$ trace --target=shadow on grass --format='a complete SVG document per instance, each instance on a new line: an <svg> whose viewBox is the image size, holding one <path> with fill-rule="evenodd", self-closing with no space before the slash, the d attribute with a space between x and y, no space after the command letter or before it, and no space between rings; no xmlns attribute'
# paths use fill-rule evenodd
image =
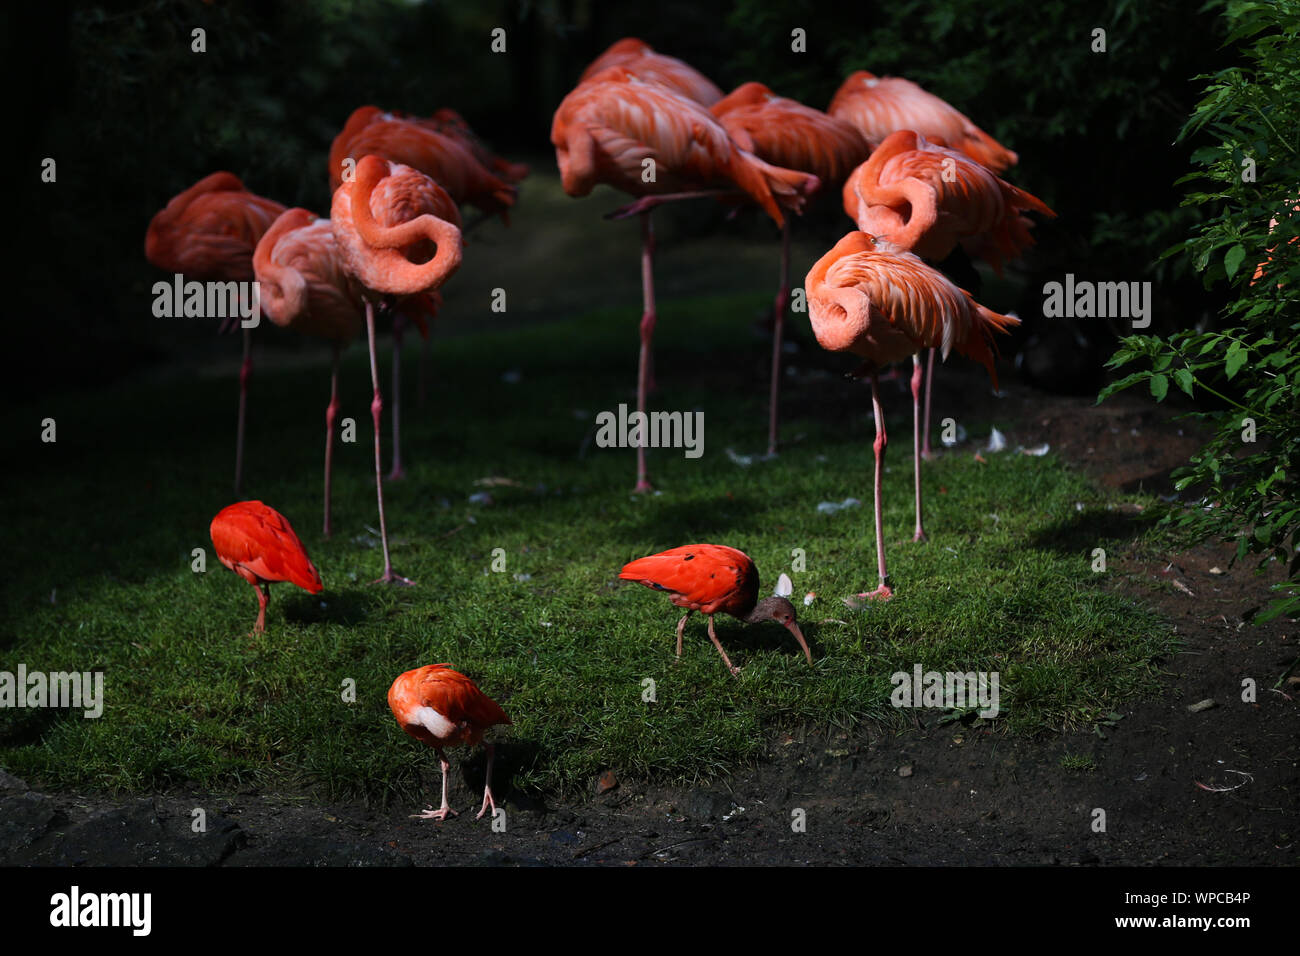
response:
<svg viewBox="0 0 1300 956"><path fill-rule="evenodd" d="M648 537L663 542L663 549L705 541L720 534L731 541L720 540L715 543L738 547L734 539L735 528L747 526L746 519L768 508L749 497L743 495L708 499L697 498L654 505L646 510L632 526L631 541L642 540Z"/></svg>
<svg viewBox="0 0 1300 956"><path fill-rule="evenodd" d="M328 590L317 596L297 591L285 596L280 602L283 615L286 621L300 624L333 623L348 626L360 624L369 618L378 603L373 592L359 587L351 587L345 590Z"/></svg>
<svg viewBox="0 0 1300 956"><path fill-rule="evenodd" d="M1117 541L1129 540L1140 535L1148 521L1142 514L1126 514L1117 510L1104 510L1092 509L1076 513L1066 520L1056 522L1040 530L1029 542L1031 548L1053 551L1060 554L1090 554L1093 549Z"/></svg>

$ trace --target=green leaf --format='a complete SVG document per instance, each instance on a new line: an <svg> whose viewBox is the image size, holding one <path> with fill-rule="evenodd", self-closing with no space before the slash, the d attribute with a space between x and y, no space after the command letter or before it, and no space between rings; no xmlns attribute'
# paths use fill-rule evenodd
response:
<svg viewBox="0 0 1300 956"><path fill-rule="evenodd" d="M1246 252L1244 246L1240 244L1236 244L1229 249L1224 258L1224 263L1226 275L1229 279L1236 273L1245 258Z"/></svg>
<svg viewBox="0 0 1300 956"><path fill-rule="evenodd" d="M1240 343L1234 341L1228 350L1225 362L1225 371L1228 379L1232 379L1237 373L1245 362L1247 357L1246 350L1242 348Z"/></svg>
<svg viewBox="0 0 1300 956"><path fill-rule="evenodd" d="M1193 390L1194 378L1192 372L1185 368L1176 370L1173 374L1174 378L1177 385L1189 396L1193 396Z"/></svg>
<svg viewBox="0 0 1300 956"><path fill-rule="evenodd" d="M1152 395L1159 401L1163 401L1167 394L1168 390L1168 377L1162 374L1151 376L1150 388Z"/></svg>

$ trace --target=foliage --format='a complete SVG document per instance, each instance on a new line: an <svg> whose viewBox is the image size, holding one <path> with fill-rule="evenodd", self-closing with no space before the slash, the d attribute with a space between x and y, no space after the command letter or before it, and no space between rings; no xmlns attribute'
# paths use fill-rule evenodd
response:
<svg viewBox="0 0 1300 956"><path fill-rule="evenodd" d="M1300 163L1300 1L1280 0L1266 3L1227 2L1224 10L1232 42L1245 43L1246 64L1203 76L1205 93L1182 130L1182 138L1206 131L1216 140L1192 155L1199 169L1179 181L1200 183L1184 201L1208 216L1191 236L1168 251L1168 255L1185 257L1207 286L1227 285L1235 297L1224 311L1230 327L1215 331L1182 330L1166 336L1141 335L1125 338L1109 363L1112 367L1142 366L1102 391L1102 398L1142 381L1161 403L1176 389L1197 403L1190 414L1208 425L1212 436L1177 477L1177 488L1202 487L1205 495L1196 507L1169 511L1163 520L1193 536L1236 539L1238 560L1251 553L1289 563L1290 582L1278 586L1280 595L1260 620L1300 609L1293 587L1300 572L1300 416L1300 349L1297 289L1300 285L1300 207L1296 207Z"/></svg>

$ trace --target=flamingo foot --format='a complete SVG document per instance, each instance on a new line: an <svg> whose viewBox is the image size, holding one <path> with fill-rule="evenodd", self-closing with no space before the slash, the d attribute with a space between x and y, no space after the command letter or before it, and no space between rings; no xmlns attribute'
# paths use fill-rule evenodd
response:
<svg viewBox="0 0 1300 956"><path fill-rule="evenodd" d="M475 819L481 819L491 807L493 817L495 817L496 807L491 791L487 788L484 795L484 800L481 808Z"/></svg>
<svg viewBox="0 0 1300 956"><path fill-rule="evenodd" d="M937 454L931 450L927 449L923 449L921 453L921 458L926 461L932 461L937 460Z"/></svg>
<svg viewBox="0 0 1300 956"><path fill-rule="evenodd" d="M388 474L384 480L390 482L404 479L406 476L406 472L404 468L400 466L395 466Z"/></svg>
<svg viewBox="0 0 1300 956"><path fill-rule="evenodd" d="M444 806L436 811L430 805L422 813L409 815L410 819L430 819L440 821L444 821L450 816L454 817L459 815L458 811L453 810L448 806Z"/></svg>
<svg viewBox="0 0 1300 956"><path fill-rule="evenodd" d="M391 584L397 586L415 586L415 581L397 574L389 569L384 575L369 582L372 584Z"/></svg>
<svg viewBox="0 0 1300 956"><path fill-rule="evenodd" d="M858 597L868 600L888 601L893 595L892 588L882 582L878 588L874 591L869 593L864 592L859 594Z"/></svg>
<svg viewBox="0 0 1300 956"><path fill-rule="evenodd" d="M912 539L915 544L917 542L926 543L930 540L922 529L918 529L915 533L913 539Z"/></svg>
<svg viewBox="0 0 1300 956"><path fill-rule="evenodd" d="M633 494L640 494L653 493L654 489L651 483L645 479L640 479L637 483L633 490Z"/></svg>

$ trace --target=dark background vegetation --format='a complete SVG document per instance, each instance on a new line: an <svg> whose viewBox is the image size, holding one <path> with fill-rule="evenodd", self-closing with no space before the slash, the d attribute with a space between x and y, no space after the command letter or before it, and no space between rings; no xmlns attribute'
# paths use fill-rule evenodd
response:
<svg viewBox="0 0 1300 956"><path fill-rule="evenodd" d="M353 108L366 103L423 113L447 104L459 109L499 151L553 170L548 134L552 111L589 61L620 36L635 35L698 66L726 90L753 78L822 109L851 69L905 75L948 99L1021 154L1012 180L1044 198L1061 217L1041 226L1025 294L1039 300L1040 275L1157 280L1156 327L1184 327L1217 314L1219 304L1189 277L1179 257L1156 264L1158 253L1185 236L1198 213L1180 209L1174 181L1187 170L1196 141L1173 143L1201 89L1191 78L1229 64L1220 20L1194 3L1165 0L1097 3L954 0L947 2L775 3L757 0L721 5L676 1L614 5L586 0L500 0L478 3L363 0L261 3L139 2L9 5L4 14L18 165L16 219L25 225L11 301L22 320L8 324L17 363L4 382L31 395L49 387L94 387L165 360L176 344L213 334L203 325L173 326L161 337L149 311L149 285L158 278L143 258L143 236L150 217L169 197L214 169L234 170L256 193L327 211L326 153L331 140ZM508 30L508 53L491 60L488 35L498 25ZM58 161L58 185L39 183L40 161L49 155ZM190 30L207 29L207 53L190 52ZM847 225L832 202L821 204L835 234ZM790 51L792 28L807 30L808 53ZM1106 29L1108 53L1091 53L1092 29ZM1082 330L1089 336L1110 337L1100 325Z"/></svg>

